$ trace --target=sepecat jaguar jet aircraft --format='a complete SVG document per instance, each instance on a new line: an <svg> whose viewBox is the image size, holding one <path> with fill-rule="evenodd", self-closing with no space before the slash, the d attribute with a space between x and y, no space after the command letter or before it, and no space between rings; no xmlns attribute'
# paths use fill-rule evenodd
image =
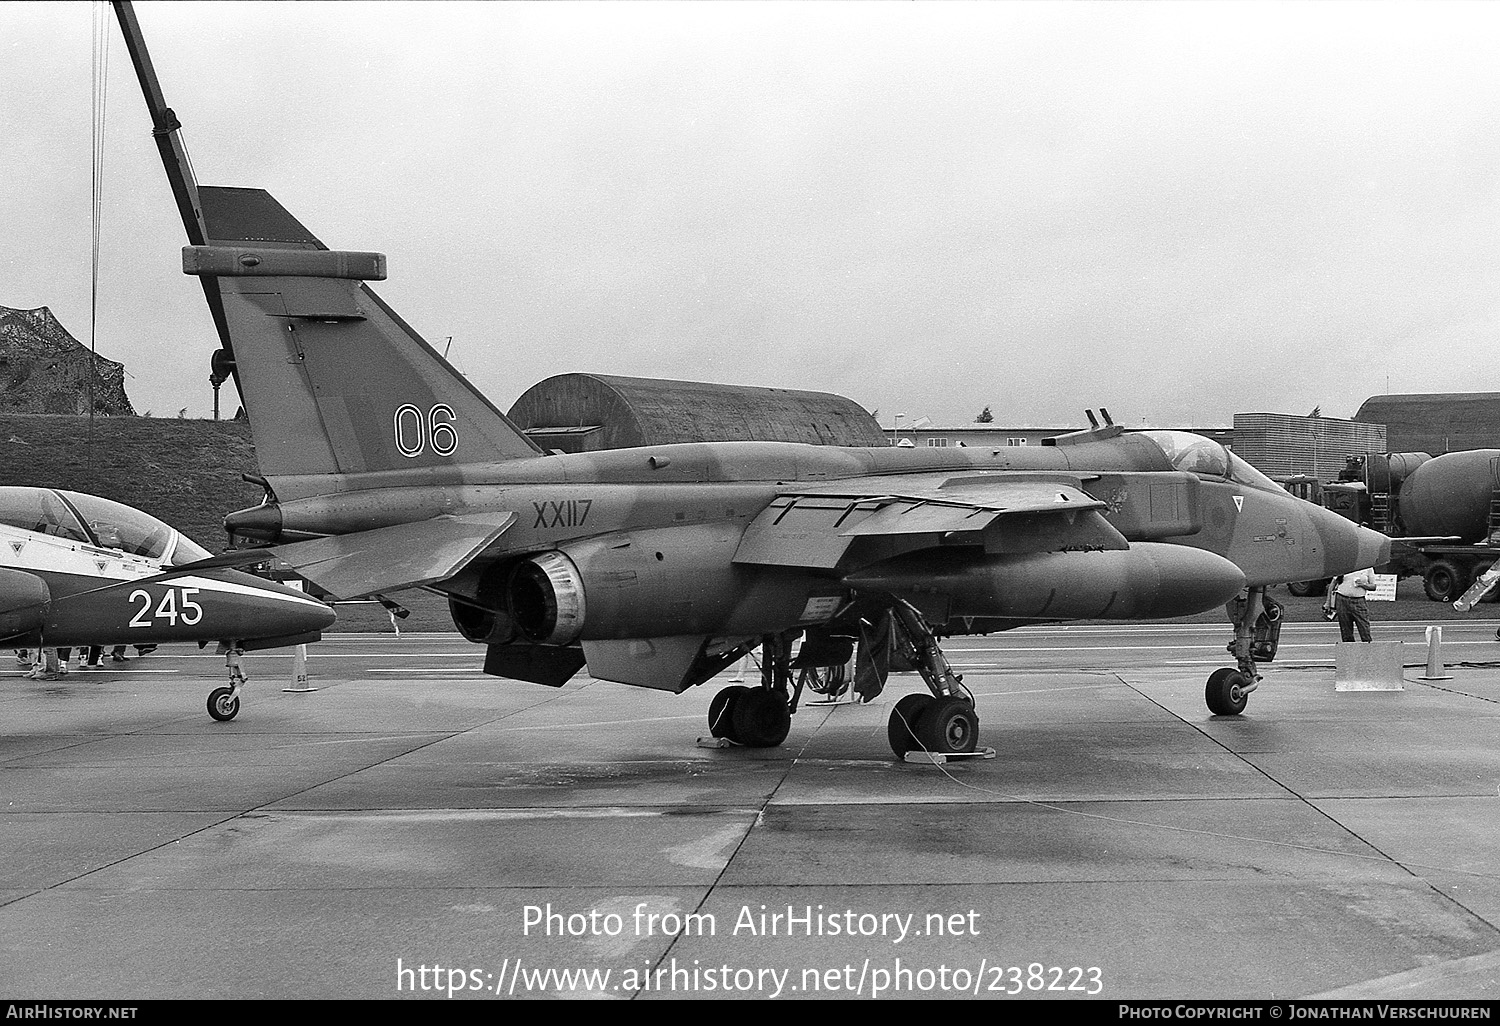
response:
<svg viewBox="0 0 1500 1026"><path fill-rule="evenodd" d="M93 495L44 488L0 486L0 648L156 645L167 642L220 642L230 668L230 685L213 690L206 703L211 716L224 721L237 714L245 679L238 657L243 651L313 642L336 617L331 608L297 591L239 571L218 568L162 580L163 568L208 559L211 554L166 524L134 508Z"/></svg>
<svg viewBox="0 0 1500 1026"><path fill-rule="evenodd" d="M726 688L710 704L712 733L748 746L781 744L799 697L794 670L856 661L856 685L869 696L883 684L893 648L918 669L932 694L903 697L890 716L893 751L972 752L979 733L974 701L942 655L940 638L1063 620L1176 617L1221 606L1248 587L1247 615L1236 626L1236 663L1210 676L1205 697L1214 714L1238 714L1259 680L1249 649L1265 586L1329 576L1382 562L1387 539L1289 494L1209 438L1177 432L1125 432L1111 421L1028 448L849 448L770 442L680 444L566 455L543 453L364 284L387 275L383 254L330 249L264 190L197 186L172 112L165 107L128 4L116 4L190 244L183 252L183 271L200 279L224 347L215 365L231 368L254 434L265 501L225 519L234 538L262 546L199 566L278 557L337 598L350 599L418 587L446 595L458 630L485 649L485 672L557 687L585 666L594 678L677 692L707 681L750 651L762 649L761 686Z"/></svg>

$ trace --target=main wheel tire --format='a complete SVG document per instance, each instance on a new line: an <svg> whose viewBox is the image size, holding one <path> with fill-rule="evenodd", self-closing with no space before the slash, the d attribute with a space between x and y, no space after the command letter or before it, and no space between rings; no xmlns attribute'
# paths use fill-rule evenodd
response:
<svg viewBox="0 0 1500 1026"><path fill-rule="evenodd" d="M915 732L922 715L935 701L932 695L917 693L907 695L898 700L890 716L888 724L888 740L893 751L897 758L903 758L907 752L919 747Z"/></svg>
<svg viewBox="0 0 1500 1026"><path fill-rule="evenodd" d="M1237 668L1222 668L1213 672L1209 678L1205 690L1205 700L1210 711L1216 715L1237 715L1243 712L1248 702L1248 695L1241 690L1249 682Z"/></svg>
<svg viewBox="0 0 1500 1026"><path fill-rule="evenodd" d="M762 687L751 689L732 700L730 710L733 732L730 736L735 742L748 747L775 747L784 742L790 731L791 715L786 692Z"/></svg>
<svg viewBox="0 0 1500 1026"><path fill-rule="evenodd" d="M221 687L211 692L207 700L207 711L212 718L219 721L227 721L233 719L239 710L239 697L230 697L234 694L231 687Z"/></svg>
<svg viewBox="0 0 1500 1026"><path fill-rule="evenodd" d="M722 689L712 698L708 712L708 718L711 735L717 738L728 738L734 741L733 728L733 708L739 696L751 692L751 688L741 685L737 685Z"/></svg>
<svg viewBox="0 0 1500 1026"><path fill-rule="evenodd" d="M1468 587L1467 576L1459 566L1449 560L1438 560L1430 565L1424 575L1424 591L1430 600L1438 602L1449 603L1459 598Z"/></svg>
<svg viewBox="0 0 1500 1026"><path fill-rule="evenodd" d="M923 748L934 754L962 754L976 750L978 734L978 717L971 702L963 698L949 696L937 699L921 713L916 726L916 739Z"/></svg>

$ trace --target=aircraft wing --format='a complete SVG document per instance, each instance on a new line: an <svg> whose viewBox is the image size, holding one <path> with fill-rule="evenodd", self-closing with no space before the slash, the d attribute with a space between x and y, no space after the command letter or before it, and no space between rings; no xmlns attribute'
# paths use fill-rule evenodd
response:
<svg viewBox="0 0 1500 1026"><path fill-rule="evenodd" d="M236 566L275 560L287 564L300 575L328 592L336 600L347 600L434 583L451 577L493 544L517 519L515 512L435 517L428 520L262 548L246 549L176 567L152 581L219 567Z"/></svg>
<svg viewBox="0 0 1500 1026"><path fill-rule="evenodd" d="M847 564L860 541L871 560L958 541L982 544L989 553L1025 553L1073 548L1126 549L1129 542L1101 515L1107 504L1083 492L1079 476L1008 474L939 479L928 475L835 482L780 494L748 527L734 558L737 563L827 569Z"/></svg>

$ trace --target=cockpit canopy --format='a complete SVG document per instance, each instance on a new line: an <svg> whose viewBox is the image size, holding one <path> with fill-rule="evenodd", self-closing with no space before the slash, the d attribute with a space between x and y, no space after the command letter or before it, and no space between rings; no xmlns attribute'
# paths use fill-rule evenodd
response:
<svg viewBox="0 0 1500 1026"><path fill-rule="evenodd" d="M1283 491L1276 483L1219 443L1203 436L1188 432L1165 430L1148 430L1139 433L1151 439L1162 450L1173 469L1203 477L1219 478L1249 487L1273 491Z"/></svg>
<svg viewBox="0 0 1500 1026"><path fill-rule="evenodd" d="M122 552L173 565L210 557L210 553L163 522L129 506L96 496L67 491L12 486L0 488L0 524Z"/></svg>

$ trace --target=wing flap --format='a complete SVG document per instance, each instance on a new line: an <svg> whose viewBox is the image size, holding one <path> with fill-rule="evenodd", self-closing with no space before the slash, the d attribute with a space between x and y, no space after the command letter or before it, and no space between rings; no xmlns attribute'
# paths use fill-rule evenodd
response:
<svg viewBox="0 0 1500 1026"><path fill-rule="evenodd" d="M776 498L744 532L734 558L736 563L829 569L836 566L851 543L852 537L841 532L848 524L859 522L877 512L882 502L891 498L849 497L812 495L789 495Z"/></svg>
<svg viewBox="0 0 1500 1026"><path fill-rule="evenodd" d="M936 503L918 499L902 499L891 503L875 513L844 529L840 533L847 537L879 535L902 535L982 530L999 515L998 511L971 505L961 505L949 502Z"/></svg>

